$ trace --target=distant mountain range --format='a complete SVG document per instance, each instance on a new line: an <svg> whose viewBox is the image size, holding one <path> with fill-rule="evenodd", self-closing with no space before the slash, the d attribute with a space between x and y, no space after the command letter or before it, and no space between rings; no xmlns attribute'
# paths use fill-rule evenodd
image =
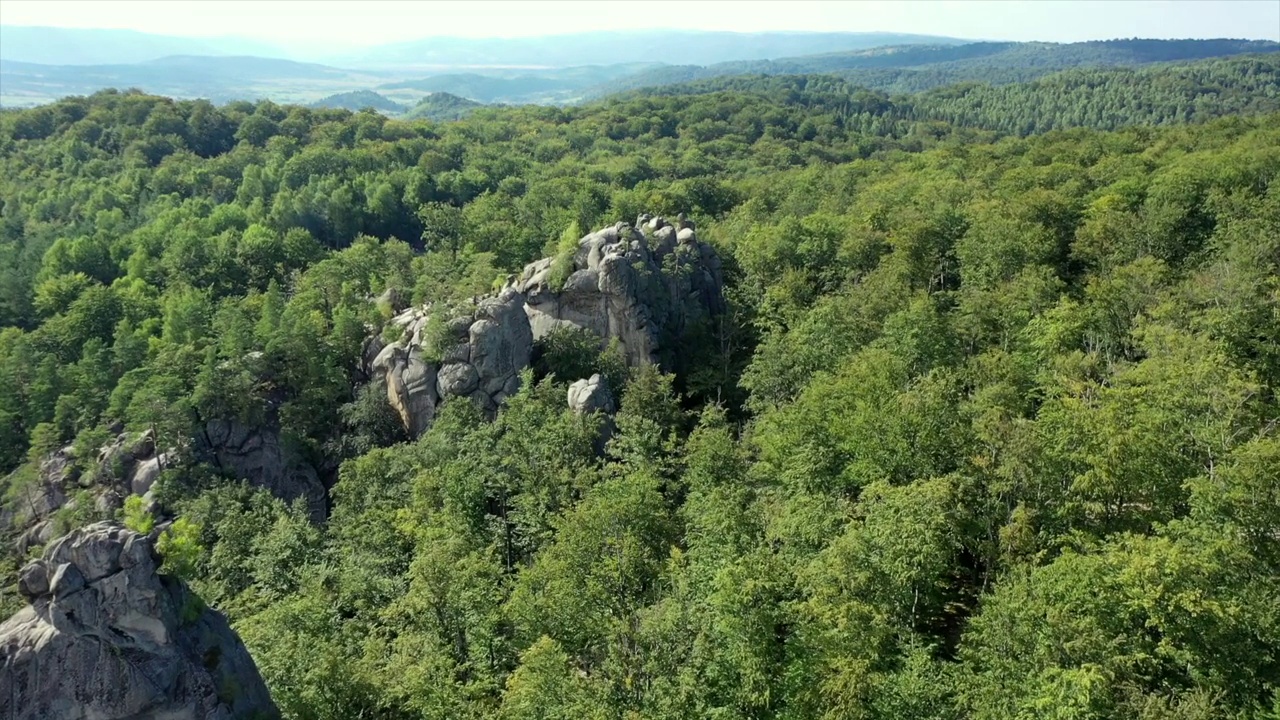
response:
<svg viewBox="0 0 1280 720"><path fill-rule="evenodd" d="M706 64L855 50L882 46L916 44L951 45L971 42L960 38L895 33L799 32L736 33L687 30L637 30L599 32L525 38L433 38L385 45L333 58L334 62L350 67L389 68L459 65L543 68L632 63L681 63Z"/></svg>
<svg viewBox="0 0 1280 720"><path fill-rule="evenodd" d="M140 63L176 55L222 56L237 55L296 60L281 46L243 38L190 38L152 34L129 30L62 28L0 25L0 59L50 65L110 65Z"/></svg>
<svg viewBox="0 0 1280 720"><path fill-rule="evenodd" d="M382 46L349 57L342 67L263 56L231 54L236 39L197 41L121 31L80 31L0 27L0 106L35 105L69 95L87 95L104 88L133 89L181 98L203 97L218 102L245 99L355 108L371 107L388 114L405 114L426 98L440 92L475 103L567 104L623 92L737 75L829 74L854 85L891 92L914 92L959 82L998 84L1026 81L1073 67L1123 67L1280 51L1280 42L1240 40L1120 40L1074 43L966 42L950 38L873 33L780 33L744 34L685 31L644 31L520 39L436 39ZM133 58L172 49L178 41L206 54L174 54L132 62L56 64L25 59L98 58L132 53ZM35 47L35 40L59 35L87 41L65 47ZM450 100L442 112L452 114L458 104ZM698 58L719 58L715 62L693 63ZM581 64L545 67L582 60Z"/></svg>
<svg viewBox="0 0 1280 720"><path fill-rule="evenodd" d="M73 29L0 25L0 59L54 65L121 64L143 62L175 55L244 55L314 62L357 68L454 70L470 67L502 67L551 68L636 62L698 64L751 60L909 44L959 44L971 41L948 37L897 33L801 32L741 33L687 30L644 30L583 33L525 38L463 38L437 37L352 50L320 50L240 38L188 38L110 29Z"/></svg>
<svg viewBox="0 0 1280 720"><path fill-rule="evenodd" d="M183 98L204 97L216 102L268 98L281 102L309 102L332 93L369 88L386 82L396 76L340 69L318 64L249 56L200 56L180 55L131 64L49 65L0 59L0 103L7 106L36 104L64 96L90 94L104 88L138 88L151 93Z"/></svg>

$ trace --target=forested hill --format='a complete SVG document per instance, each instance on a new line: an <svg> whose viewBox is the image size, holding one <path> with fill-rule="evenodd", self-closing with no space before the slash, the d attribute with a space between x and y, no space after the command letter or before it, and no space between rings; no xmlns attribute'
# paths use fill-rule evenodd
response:
<svg viewBox="0 0 1280 720"><path fill-rule="evenodd" d="M1238 40L1178 40L1124 39L1063 44L1034 42L1023 43L1001 42L971 43L959 45L910 45L760 61L719 63L707 66L684 65L655 68L605 83L587 91L588 97L598 97L637 88L656 87L724 76L748 74L835 74L854 85L898 93L915 92L962 82L1000 84L1023 82L1069 68L1130 66L1280 51L1280 42Z"/></svg>
<svg viewBox="0 0 1280 720"><path fill-rule="evenodd" d="M1065 70L1030 82L1000 85L965 83L912 94L891 95L883 91L870 91L836 75L778 76L756 75L729 76L634 91L619 97L699 95L726 91L759 94L781 104L797 103L837 115L876 134L900 135L922 122L938 121L953 125L1022 135L1072 127L1111 129L1137 124L1160 125L1204 120L1228 114L1250 114L1280 111L1280 54L1267 54L1138 68L1097 68Z"/></svg>
<svg viewBox="0 0 1280 720"><path fill-rule="evenodd" d="M418 119L442 121L460 120L484 105L446 92L433 92L407 111L406 117L410 119Z"/></svg>
<svg viewBox="0 0 1280 720"><path fill-rule="evenodd" d="M363 90L336 94L325 97L310 105L315 108L345 109L355 111L371 108L382 112L395 113L403 113L406 108L373 91Z"/></svg>
<svg viewBox="0 0 1280 720"><path fill-rule="evenodd" d="M853 93L839 79L785 78L769 89L617 98L581 107L479 108L458 122L392 121L376 113L106 92L0 115L0 470L3 474L4 612L18 608L18 566L67 530L108 516L156 536L163 567L231 620L286 718L656 718L1078 719L1267 718L1280 712L1280 344L1280 116L1261 101L1232 100L1225 69L1210 76L1224 102L1162 116L1163 127L1074 128L1020 137L991 129L1150 122L1140 102L1113 117L1064 105L1051 77L987 108L963 103L1004 89L959 88L928 97L968 127L912 117L875 92ZM673 218L696 265L669 254L671 276L716 264L725 286L714 313L682 328L679 367L628 366L615 345L570 330L540 340L518 387L489 418L467 398L432 406L432 427L413 438L368 367L405 335L391 320L405 305L499 311L481 299L540 257L546 274L573 272L578 258L626 265L580 237L600 227L657 248L659 235L628 227L645 212ZM215 433L242 458L267 455L324 496L311 506L211 448ZM482 317L463 328L432 315L415 341L480 363ZM590 415L568 409L569 383L599 373L618 401ZM1114 90L1076 96L1104 101L1165 86L1140 72ZM605 292L589 270L556 281ZM641 266L634 287L661 284ZM52 592L71 587L61 567Z"/></svg>
<svg viewBox="0 0 1280 720"><path fill-rule="evenodd" d="M964 42L938 38L841 34L768 34L753 45L748 35L725 34L714 42L699 33L648 31L555 39L513 39L508 49L527 59L506 67L494 67L499 55L484 55L486 44L504 45L500 40L464 41L432 40L430 49L414 44L391 47L364 58L372 67L327 66L261 57L168 55L136 63L55 65L30 63L25 58L59 54L57 46L33 56L24 52L0 55L0 106L35 106L69 95L89 94L105 88L133 88L177 98L205 98L220 104L241 98L310 104L331 96L372 90L401 106L410 107L431 92L445 92L482 103L575 104L631 90L744 74L835 74L854 85L895 93L916 92L964 82L996 84L1024 82L1067 69L1129 67L1276 52L1280 45L1274 42L1237 40L1116 40L1068 44ZM702 66L683 64L708 55L739 60Z"/></svg>

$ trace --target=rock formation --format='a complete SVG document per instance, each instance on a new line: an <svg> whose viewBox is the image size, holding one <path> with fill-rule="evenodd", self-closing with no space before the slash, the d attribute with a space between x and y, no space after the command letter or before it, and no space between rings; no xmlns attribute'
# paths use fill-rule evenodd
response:
<svg viewBox="0 0 1280 720"><path fill-rule="evenodd" d="M79 509L79 503L90 503L95 517L107 517L121 506L130 493L150 498L150 493L162 470L181 460L177 451L158 452L152 432L120 432L91 458L76 458L73 446L68 445L49 454L40 464L35 479L17 488L11 501L0 506L0 533L12 538L18 557L25 556L31 548L43 546L55 535L58 511ZM196 437L189 458L207 463L224 473L263 488L287 502L303 498L317 523L325 518L327 494L316 470L282 446L278 431L271 425L249 427L236 421L211 420Z"/></svg>
<svg viewBox="0 0 1280 720"><path fill-rule="evenodd" d="M419 435L432 425L438 405L449 397L468 397L490 413L519 387L519 372L529 365L534 343L559 328L586 329L605 342L617 339L629 364L654 363L669 365L682 336L693 323L724 310L720 260L711 246L698 241L693 223L683 219L674 227L661 217L641 216L635 226L620 222L582 237L571 257L545 258L525 266L522 272L510 279L496 297L488 297L463 310L429 306L407 310L392 321L402 328L402 338L383 347L376 341L366 348L366 373L373 381L383 383L390 402L411 434Z"/></svg>
<svg viewBox="0 0 1280 720"><path fill-rule="evenodd" d="M512 287L525 297L526 308L535 342L558 327L585 328L606 340L616 338L622 346L629 363L660 362L664 344L675 343L692 321L723 310L722 281L720 260L711 246L698 241L691 226L679 231L660 217L640 216L637 228L622 222L582 237L572 260L572 271L561 288L555 288L551 279L556 258L546 258L526 266Z"/></svg>
<svg viewBox="0 0 1280 720"><path fill-rule="evenodd" d="M18 556L25 556L30 548L44 546L55 533L55 515L62 509L75 509L78 503L91 503L98 514L107 514L121 506L124 498L132 492L144 496L154 483L167 457L167 453L157 453L153 435L149 431L140 433L119 432L116 437L99 449L95 457L82 460L76 458L73 446L69 445L51 453L41 461L34 481L20 487L11 502L0 508L0 528L14 537Z"/></svg>
<svg viewBox="0 0 1280 720"><path fill-rule="evenodd" d="M179 580L159 574L152 541L146 536L106 522L74 531L49 545L41 558L26 565L20 572L19 590L30 604L0 626L0 717L18 720L102 720L145 718L194 718L204 720L279 716L262 680L241 641L221 615L203 606Z"/></svg>
<svg viewBox="0 0 1280 720"><path fill-rule="evenodd" d="M386 383L388 398L409 431L415 435L423 433L433 422L437 405L447 397L469 397L487 411L495 410L498 404L519 389L519 372L530 363L533 339L520 295L508 288L496 297L482 299L469 309L449 311L438 308L411 309L393 320L405 329L405 339L383 347L372 362L371 374Z"/></svg>
<svg viewBox="0 0 1280 720"><path fill-rule="evenodd" d="M569 386L567 397L568 406L576 415L590 415L599 412L603 417L594 445L597 455L603 455L617 428L613 416L617 408L607 380L596 372L590 378L577 380Z"/></svg>
<svg viewBox="0 0 1280 720"><path fill-rule="evenodd" d="M249 484L266 489L289 504L301 497L306 503L313 521L319 522L324 519L327 505L326 490L315 468L288 450L281 441L278 429L273 424L249 426L234 420L212 420L205 424L203 433L196 436L196 457L209 463L226 475L246 480Z"/></svg>
<svg viewBox="0 0 1280 720"><path fill-rule="evenodd" d="M576 381L570 385L567 399L569 407L576 413L582 415L597 412L612 414L615 409L614 401L608 385L604 378L598 373L593 375L588 379L583 379Z"/></svg>

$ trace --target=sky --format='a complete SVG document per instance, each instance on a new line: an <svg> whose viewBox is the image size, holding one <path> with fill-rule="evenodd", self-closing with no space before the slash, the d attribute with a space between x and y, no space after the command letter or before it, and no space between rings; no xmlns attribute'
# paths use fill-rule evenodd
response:
<svg viewBox="0 0 1280 720"><path fill-rule="evenodd" d="M745 32L791 30L904 32L992 40L1034 40L1064 42L1125 37L1186 38L1226 37L1280 40L1280 0L842 0L694 0L672 1L592 0L445 2L318 0L165 0L0 0L0 24L93 28L120 28L178 36L238 36L288 45L360 46L437 36L508 37L626 29L678 28Z"/></svg>

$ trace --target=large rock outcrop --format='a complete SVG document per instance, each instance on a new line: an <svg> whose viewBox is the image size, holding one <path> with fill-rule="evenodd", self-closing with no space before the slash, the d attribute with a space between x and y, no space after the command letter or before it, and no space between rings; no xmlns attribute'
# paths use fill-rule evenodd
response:
<svg viewBox="0 0 1280 720"><path fill-rule="evenodd" d="M579 241L571 257L545 258L530 264L509 280L496 296L482 299L465 309L426 306L405 311L392 321L402 329L401 339L384 346L374 340L365 352L366 376L384 385L389 399L410 434L419 435L432 425L438 405L449 397L468 397L490 413L519 387L519 375L532 359L534 343L561 327L591 331L604 343L616 339L630 365L653 363L672 365L682 337L692 324L724 310L723 283L719 258L711 246L698 241L693 224L682 219L674 226L663 218L641 215L634 226L624 222L588 234Z"/></svg>
<svg viewBox="0 0 1280 720"><path fill-rule="evenodd" d="M640 216L636 227L621 222L582 237L572 260L572 269L560 288L553 283L558 258L545 258L527 266L511 286L525 297L527 313L535 342L561 326L588 329L605 340L617 338L630 365L660 362L666 345L676 344L692 322L723 310L723 283L719 258L712 247L697 240L694 228L687 222L679 229L660 217Z"/></svg>
<svg viewBox="0 0 1280 720"><path fill-rule="evenodd" d="M500 403L519 389L519 372L530 364L533 340L521 295L508 287L496 297L485 298L464 309L419 308L408 310L394 320L404 328L405 338L382 348L373 360L370 374L386 384L388 399L411 434L421 434L433 423L437 404L450 397L469 397L487 411L494 411Z"/></svg>
<svg viewBox="0 0 1280 720"><path fill-rule="evenodd" d="M56 534L56 515L63 510L90 510L78 507L82 503L90 504L95 515L107 515L121 506L124 498L132 492L144 496L151 488L170 455L157 452L154 437L150 431L132 433L120 431L90 458L77 458L74 447L69 445L52 452L39 463L34 479L15 484L13 496L0 509L0 531L13 538L15 552L24 557L31 548L43 546Z"/></svg>
<svg viewBox="0 0 1280 720"><path fill-rule="evenodd" d="M239 638L220 614L203 606L180 581L160 574L152 542L149 537L106 522L76 530L50 544L40 559L26 565L20 573L19 590L30 604L0 626L0 717L18 720L215 719L279 717L258 671Z"/></svg>
<svg viewBox="0 0 1280 720"><path fill-rule="evenodd" d="M312 521L319 522L325 518L327 503L327 492L315 468L285 446L276 427L272 424L250 426L235 420L212 420L205 424L202 433L197 435L195 444L196 458L208 462L224 474L247 481L252 486L264 488L288 504L300 498L306 503Z"/></svg>

